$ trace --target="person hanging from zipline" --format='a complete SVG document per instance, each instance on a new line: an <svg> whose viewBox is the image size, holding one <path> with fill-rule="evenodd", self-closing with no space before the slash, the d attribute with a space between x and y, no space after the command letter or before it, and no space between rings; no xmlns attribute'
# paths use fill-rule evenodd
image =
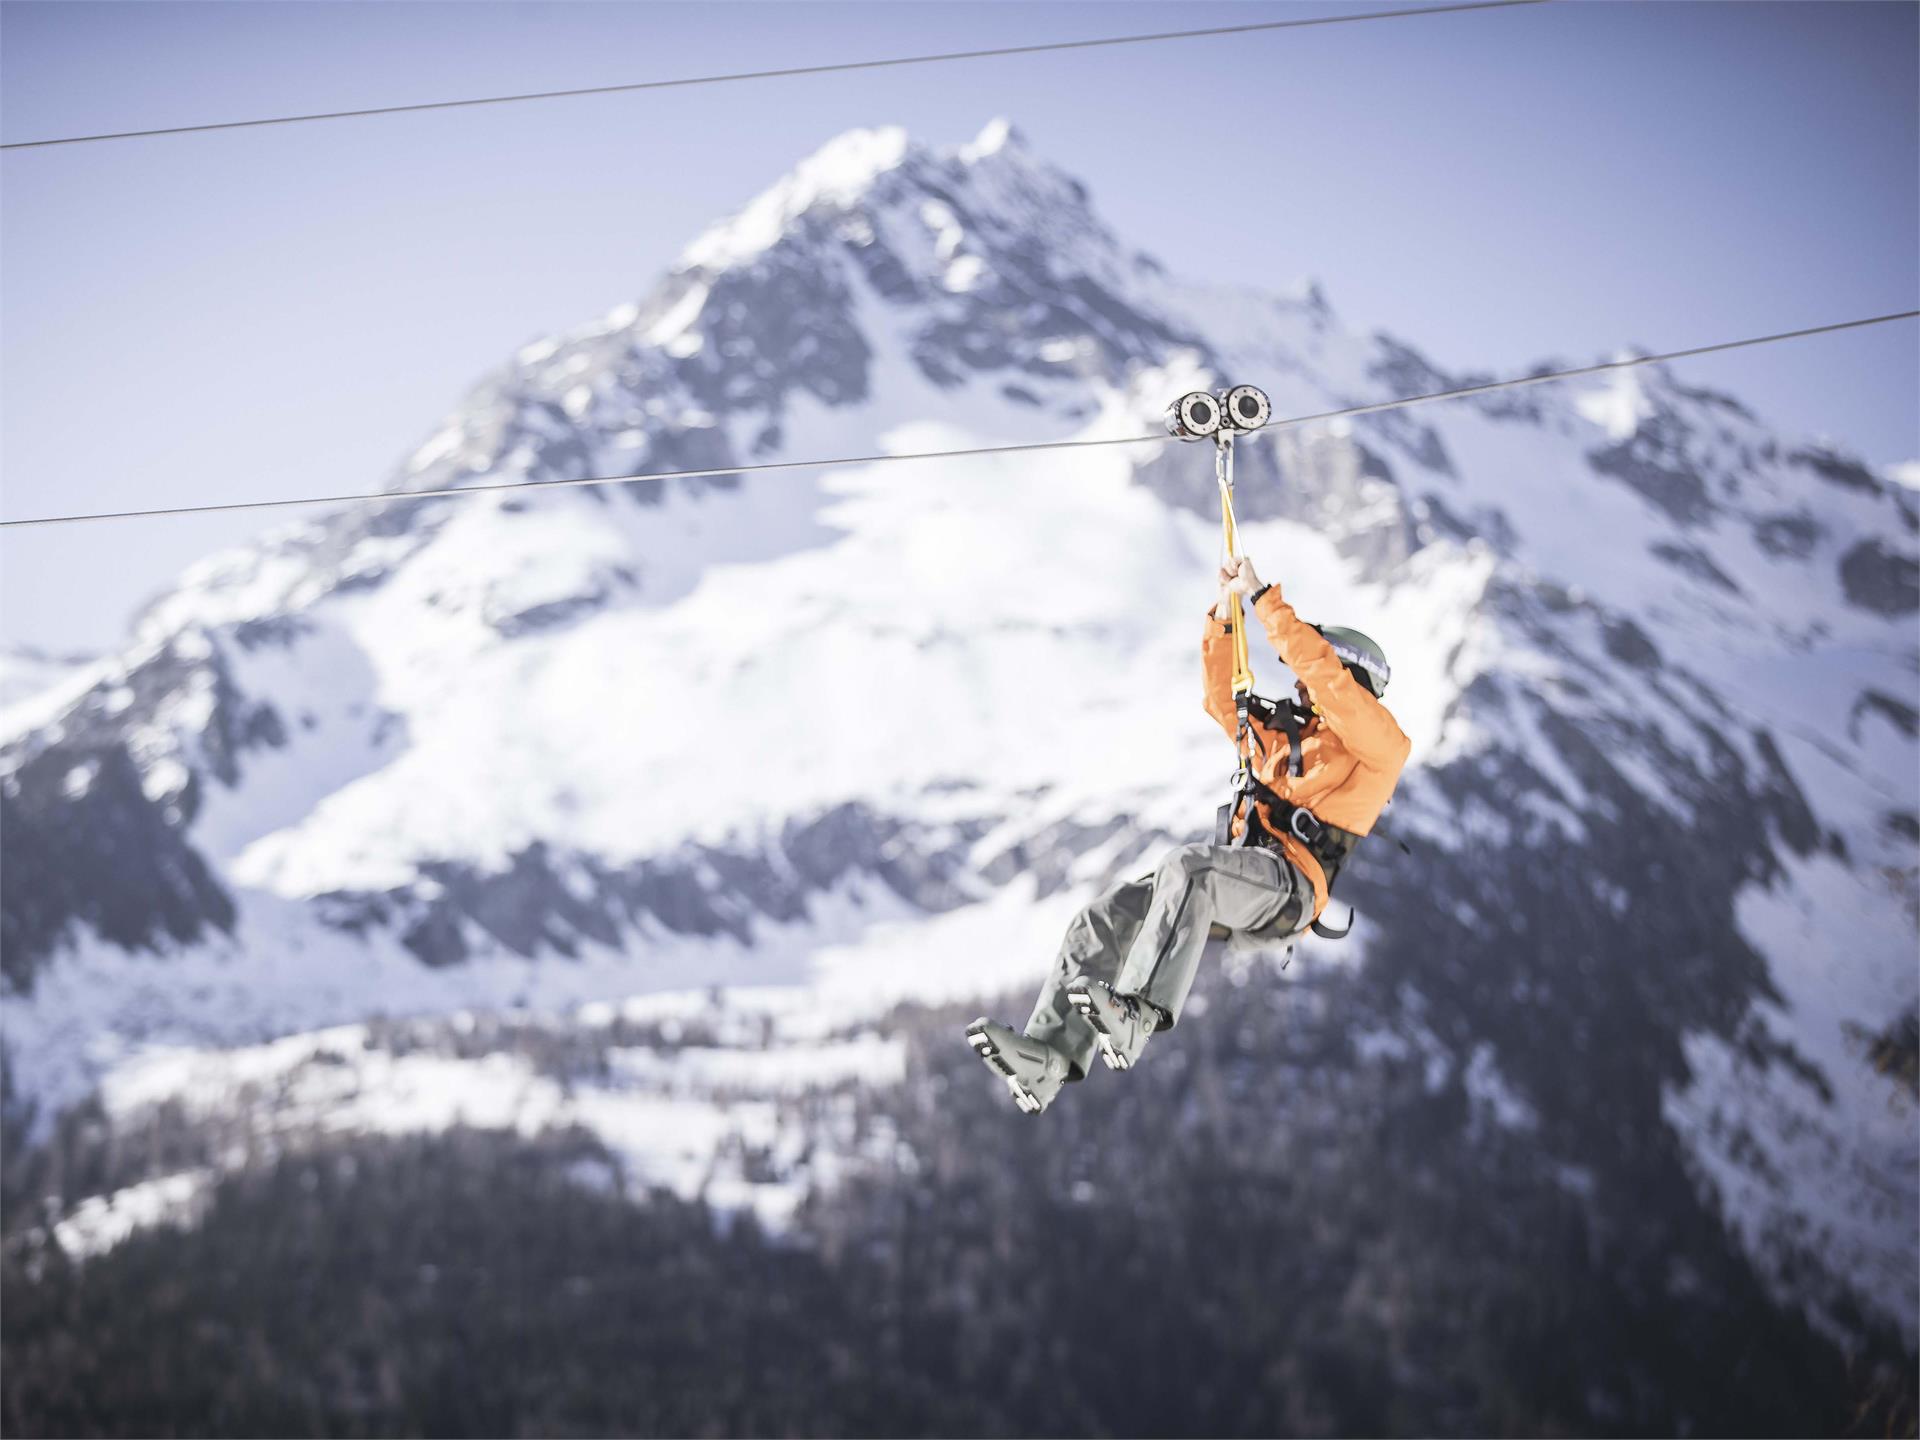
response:
<svg viewBox="0 0 1920 1440"><path fill-rule="evenodd" d="M1261 583L1249 559L1234 556L1230 460L1221 482L1230 556L1219 572L1219 600L1207 618L1202 650L1205 709L1240 746L1241 766L1234 798L1221 812L1213 843L1186 844L1168 853L1152 874L1120 884L1093 901L1072 921L1024 1033L982 1017L967 1028L968 1041L1027 1114L1043 1112L1066 1083L1085 1078L1096 1050L1114 1071L1133 1067L1153 1034L1177 1024L1213 925L1253 943L1283 942L1308 928L1335 937L1318 921L1337 873L1386 806L1409 755L1410 742L1381 700L1391 673L1381 647L1356 630L1312 626L1299 618L1278 587ZM1298 702L1265 700L1252 694L1241 597L1246 597L1278 656L1296 676Z"/></svg>

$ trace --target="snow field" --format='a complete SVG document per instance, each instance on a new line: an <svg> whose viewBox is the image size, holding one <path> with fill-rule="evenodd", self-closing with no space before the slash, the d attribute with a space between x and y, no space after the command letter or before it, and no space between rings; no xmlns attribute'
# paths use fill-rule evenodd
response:
<svg viewBox="0 0 1920 1440"><path fill-rule="evenodd" d="M579 1125L612 1151L630 1194L660 1187L724 1211L751 1210L762 1224L779 1231L812 1185L830 1184L854 1166L900 1161L890 1138L831 1123L835 1145L818 1149L819 1123L801 1127L793 1107L851 1088L899 1084L906 1076L903 1044L873 1027L898 1003L938 1004L1036 985L1075 902L1064 895L1039 903L1010 894L936 918L899 914L857 930L830 924L779 938L805 969L785 983L666 990L591 1001L561 1012L511 1011L506 1018L560 1035L608 1032L615 1024L655 1026L660 1045L602 1044L606 1075L552 1075L512 1048L467 1055L385 1049L368 1024L333 1025L257 1044L220 1048L158 1044L130 1047L106 1072L99 1091L110 1118L124 1125L160 1104L182 1107L192 1118L242 1124L255 1138L436 1133L457 1125L527 1134ZM54 1227L63 1245L78 1256L97 1255L146 1225L189 1222L218 1170L199 1169L84 1200ZM421 1045L473 1035L478 1021L447 992L422 1012L449 1016L426 1024ZM480 996L471 976L455 976L449 986Z"/></svg>

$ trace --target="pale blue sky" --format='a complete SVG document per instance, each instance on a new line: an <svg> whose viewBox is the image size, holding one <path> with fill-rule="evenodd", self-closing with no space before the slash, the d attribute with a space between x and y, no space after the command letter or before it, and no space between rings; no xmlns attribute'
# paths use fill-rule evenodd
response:
<svg viewBox="0 0 1920 1440"><path fill-rule="evenodd" d="M478 376L536 335L571 327L646 289L704 223L738 206L823 140L851 126L895 122L936 143L960 142L1003 113L1044 153L1086 180L1120 234L1184 272L1279 286L1316 276L1349 325L1392 330L1449 366L1515 372L1547 356L1585 362L1627 345L1663 349L1920 305L1919 9L1904 3L1570 3L1250 36L7 154L0 164L0 347L5 515L372 489ZM1338 4L326 4L10 3L0 7L0 132L12 139L1330 13ZM57 648L110 644L131 608L186 562L269 522L231 515L9 533L0 544L0 634ZM1789 433L1833 436L1880 463L1920 456L1920 338L1911 325L1687 363L1683 376L1736 392ZM1245 147L1255 178L1224 203L1190 198L1165 181L1185 154L1231 142Z"/></svg>

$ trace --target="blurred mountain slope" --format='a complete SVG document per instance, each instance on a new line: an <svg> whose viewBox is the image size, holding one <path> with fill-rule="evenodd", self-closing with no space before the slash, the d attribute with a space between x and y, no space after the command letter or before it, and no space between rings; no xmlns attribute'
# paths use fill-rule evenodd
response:
<svg viewBox="0 0 1920 1440"><path fill-rule="evenodd" d="M807 986L814 1029L865 1025L894 1001L991 993L1032 974L1075 898L1209 824L1228 751L1197 705L1196 642L1217 546L1208 455L1169 444L434 500L408 490L1147 433L1167 399L1196 385L1258 381L1284 416L1473 383L1391 336L1349 333L1325 296L1185 283L1108 231L1082 187L998 121L967 146L938 151L890 129L843 135L691 247L653 291L576 332L534 343L475 389L394 475L392 500L293 525L200 564L138 618L126 649L4 710L5 1036L10 1085L45 1135L61 1108L189 1050L258 1075L279 1038L384 1016L568 1005L715 984ZM1392 702L1417 750L1388 826L1414 853L1375 841L1341 888L1366 916L1359 938L1324 959L1328 1075L1413 1074L1404 1104L1445 1116L1421 1143L1512 1152L1511 1171L1567 1194L1646 1285L1687 1286L1676 1265L1716 1215L1772 1290L1838 1336L1915 1327L1916 1149L1911 1115L1868 1054L1916 1005L1917 498L1839 451L1777 436L1738 402L1655 368L1271 435L1240 447L1245 544L1305 612L1375 633L1396 661ZM1256 1089L1207 1099L1259 1125L1291 1100Z"/></svg>

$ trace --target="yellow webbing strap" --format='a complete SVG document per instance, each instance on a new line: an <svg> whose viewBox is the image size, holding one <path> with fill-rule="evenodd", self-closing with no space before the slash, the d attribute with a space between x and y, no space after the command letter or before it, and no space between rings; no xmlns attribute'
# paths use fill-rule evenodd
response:
<svg viewBox="0 0 1920 1440"><path fill-rule="evenodd" d="M1248 784L1252 774L1253 758L1248 712L1255 681L1249 661L1245 614L1241 596L1236 592L1228 597L1233 649L1232 693L1236 701L1238 766L1234 778L1234 795L1227 808L1216 843L1231 844L1237 827L1251 824L1250 818L1243 820L1240 807L1250 801L1252 793ZM1221 435L1216 441L1216 475L1221 499L1224 553L1228 561L1239 558L1237 528L1233 504L1232 439Z"/></svg>
<svg viewBox="0 0 1920 1440"><path fill-rule="evenodd" d="M1237 592L1229 597L1233 642L1233 664L1232 691L1236 696L1253 691L1255 680L1250 665L1242 598ZM1217 445L1217 473L1221 499L1224 549L1228 560L1238 558L1237 530L1232 497L1231 441L1223 441Z"/></svg>

